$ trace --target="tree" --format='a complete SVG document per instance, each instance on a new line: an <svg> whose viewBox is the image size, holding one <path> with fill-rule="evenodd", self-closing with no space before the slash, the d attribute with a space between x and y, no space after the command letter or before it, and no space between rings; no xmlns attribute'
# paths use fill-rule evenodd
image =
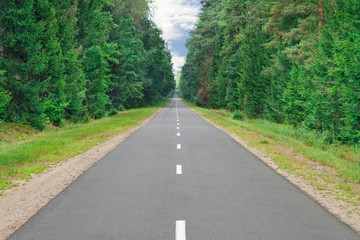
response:
<svg viewBox="0 0 360 240"><path fill-rule="evenodd" d="M264 116L265 106L268 99L269 91L268 87L270 83L269 79L262 74L262 72L267 65L268 57L266 49L262 46L267 38L266 34L261 34L261 26L257 25L249 24L243 31L243 38L241 46L238 51L240 51L239 58L238 60L241 64L238 71L240 77L238 85L240 108L244 109L247 116L251 118L258 118Z"/></svg>
<svg viewBox="0 0 360 240"><path fill-rule="evenodd" d="M43 103L46 116L53 124L58 126L62 125L62 120L64 117L64 109L66 106L64 88L65 88L64 65L64 61L58 37L58 23L56 17L56 12L54 6L47 0L34 1L34 12L37 22L38 36L37 41L42 43L41 54L40 56L44 62L44 69L36 76L38 80L40 80L43 87L39 94Z"/></svg>
<svg viewBox="0 0 360 240"><path fill-rule="evenodd" d="M360 9L359 1L352 0L331 0L327 1L315 0L302 1L292 0L269 0L263 1L231 0L213 1L203 1L203 8L195 29L188 43L189 52L182 73L180 88L182 96L189 100L210 107L217 108L240 109L250 118L263 118L278 122L284 122L316 132L329 142L345 142L358 143L360 130L359 59L359 42L360 30L358 13Z"/></svg>
<svg viewBox="0 0 360 240"><path fill-rule="evenodd" d="M0 7L0 120L29 124L43 130L46 124L62 126L64 118L74 121L86 120L90 118L101 118L114 108L137 107L164 99L171 91L175 85L171 62L171 56L160 36L161 32L149 18L149 0L66 0L27 0L21 1L3 0Z"/></svg>
<svg viewBox="0 0 360 240"><path fill-rule="evenodd" d="M198 103L205 106L208 102L209 88L208 90L209 74L212 63L212 59L215 51L216 34L218 29L219 19L219 14L221 10L221 1L207 0L209 1L202 1L203 7L199 17L199 20L192 34L192 38L187 41L187 45L189 49L187 60L193 64L194 64L194 71L197 73L192 75L184 72L184 77L190 77L191 79L184 81L192 81L194 82L193 86L196 86L198 81L200 83L200 87L197 92L197 96L192 96L191 99L197 99ZM182 94L190 94L182 91L182 92ZM186 69L191 69L191 67Z"/></svg>
<svg viewBox="0 0 360 240"><path fill-rule="evenodd" d="M46 92L46 87L42 80L36 77L40 75L45 71L47 59L43 58L42 44L38 39L42 28L37 21L35 14L34 5L33 1L29 0L19 2L9 1L2 1L1 12L2 10L1 18L2 57L0 60L0 68L7 72L3 75L3 84L5 91L11 93L11 99L8 103L7 108L2 117L5 121L26 123L43 130L45 121L45 108L42 102L42 98L41 93Z"/></svg>
<svg viewBox="0 0 360 240"><path fill-rule="evenodd" d="M118 62L111 65L112 76L110 85L111 91L109 96L113 107L117 109L122 106L129 108L141 106L144 95L143 91L144 89L143 85L144 73L144 69L142 69L144 62L145 49L144 48L142 42L134 24L133 20L129 14L122 13L122 16L117 16L115 22L117 25L111 33L110 38L112 42L117 44L117 51L121 53L117 58Z"/></svg>
<svg viewBox="0 0 360 240"><path fill-rule="evenodd" d="M11 99L11 96L7 90L5 90L4 85L4 84L6 81L5 77L4 76L5 71L0 70L0 116L4 116L4 114L7 108L7 106ZM3 117L0 117L0 121L2 118Z"/></svg>
<svg viewBox="0 0 360 240"><path fill-rule="evenodd" d="M65 100L65 118L75 121L82 120L86 111L86 107L84 106L85 96L85 77L82 64L80 60L80 47L77 41L78 33L78 28L76 15L78 10L78 3L74 0L68 1L56 0L52 0L56 10L56 14L58 25L58 36L63 56L64 68L63 73L65 81L64 90Z"/></svg>
<svg viewBox="0 0 360 240"><path fill-rule="evenodd" d="M79 0L79 12L78 16L79 22L79 31L78 40L83 50L83 63L86 82L86 104L89 115L94 118L101 118L105 116L107 106L110 102L107 94L109 91L110 77L110 62L118 62L114 57L117 53L115 44L109 42L109 34L115 25L114 25L111 13L112 4L106 0L93 0L95 1Z"/></svg>
<svg viewBox="0 0 360 240"><path fill-rule="evenodd" d="M174 75L172 71L171 54L167 48L164 40L160 37L161 31L156 27L155 23L150 20L145 20L144 25L144 30L142 38L143 43L146 51L145 60L145 71L146 75L144 82L144 99L147 104L159 101L167 97L170 92L175 89L175 80Z"/></svg>

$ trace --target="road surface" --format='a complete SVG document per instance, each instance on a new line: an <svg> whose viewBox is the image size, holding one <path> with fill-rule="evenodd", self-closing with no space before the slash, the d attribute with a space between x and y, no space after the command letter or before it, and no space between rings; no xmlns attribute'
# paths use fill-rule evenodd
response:
<svg viewBox="0 0 360 240"><path fill-rule="evenodd" d="M77 239L160 240L176 239L181 240L255 240L324 239L345 240L360 239L357 234L311 199L228 136L205 121L175 97L169 105L160 111L154 119L123 142L114 150L88 170L19 229L9 239L39 240L44 239Z"/></svg>

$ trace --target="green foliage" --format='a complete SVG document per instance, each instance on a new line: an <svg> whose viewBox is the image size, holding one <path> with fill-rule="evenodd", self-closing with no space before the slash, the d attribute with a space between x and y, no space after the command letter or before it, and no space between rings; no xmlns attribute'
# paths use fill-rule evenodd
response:
<svg viewBox="0 0 360 240"><path fill-rule="evenodd" d="M6 81L5 77L3 77L3 74L6 72L0 70L0 116L1 116L3 116L7 106L11 99L11 97L8 92L8 91L5 90L4 85ZM0 121L1 121L1 117L0 117Z"/></svg>
<svg viewBox="0 0 360 240"><path fill-rule="evenodd" d="M111 33L110 37L111 41L117 44L117 50L121 53L118 57L118 62L112 64L112 76L110 85L112 90L109 95L112 105L117 109L120 105L124 105L128 108L140 106L143 98L144 71L142 67L144 59L145 50L139 35L136 30L133 20L129 14L123 17L114 18L117 25Z"/></svg>
<svg viewBox="0 0 360 240"><path fill-rule="evenodd" d="M64 62L59 40L57 36L59 27L54 6L47 0L40 0L38 1L34 1L34 12L37 19L37 29L39 30L37 42L38 41L42 43L41 56L45 65L43 71L37 75L37 80L42 82L43 88L40 92L41 101L44 107L44 113L49 120L56 126L61 126L64 115L64 109L66 105L64 94L65 83L64 72Z"/></svg>
<svg viewBox="0 0 360 240"><path fill-rule="evenodd" d="M354 0L308 1L282 0L248 1L244 0L232 0L212 1L203 1L203 9L191 38L188 42L189 51L182 73L179 89L182 97L190 101L213 108L226 108L232 111L241 110L248 118L263 118L275 122L286 123L321 134L328 143L340 143L360 144L360 86L359 75L360 33L359 2Z"/></svg>
<svg viewBox="0 0 360 240"><path fill-rule="evenodd" d="M77 6L75 0L68 1L54 0L54 4L56 4L56 14L59 26L58 33L64 61L64 70L65 86L64 90L65 104L65 118L69 119L76 122L84 119L86 108L83 103L85 99L85 76L80 57L79 51L75 51L79 48L79 43L76 41L79 29L76 23L77 19Z"/></svg>
<svg viewBox="0 0 360 240"><path fill-rule="evenodd" d="M256 25L249 24L243 31L243 39L241 43L241 48L237 51L240 51L238 61L242 63L242 65L237 67L239 75L238 84L239 98L240 108L244 109L247 116L251 118L257 118L263 116L268 94L269 79L261 74L268 61L267 51L264 49L263 45L266 39L266 35L261 33L261 28Z"/></svg>
<svg viewBox="0 0 360 240"><path fill-rule="evenodd" d="M120 106L116 109L121 112L126 110L126 108L122 105L118 105Z"/></svg>
<svg viewBox="0 0 360 240"><path fill-rule="evenodd" d="M109 98L107 94L108 90L109 78L108 71L109 73L108 63L105 58L104 53L100 46L93 46L86 51L85 55L83 60L85 65L85 69L84 69L87 80L86 89L86 96L87 108L89 112L93 118L101 118L105 116L106 111L106 107L109 103Z"/></svg>
<svg viewBox="0 0 360 240"><path fill-rule="evenodd" d="M244 116L242 112L238 110L234 112L233 115L233 119L236 120L243 120L244 118Z"/></svg>
<svg viewBox="0 0 360 240"><path fill-rule="evenodd" d="M108 114L108 116L113 116L118 114L118 111L114 108L112 108Z"/></svg>
<svg viewBox="0 0 360 240"><path fill-rule="evenodd" d="M0 6L0 120L10 122L29 124L39 129L44 129L46 124L50 123L56 126L62 126L65 118L75 122L104 117L110 110L136 107L162 100L174 89L175 85L170 54L160 36L161 32L157 28L149 19L149 1L145 0L66 0L27 0L21 1L3 0Z"/></svg>
<svg viewBox="0 0 360 240"><path fill-rule="evenodd" d="M91 118L101 118L105 116L107 107L110 103L108 94L110 81L110 62L118 62L112 57L117 54L116 49L116 45L109 42L109 34L114 26L112 16L109 10L112 6L111 3L106 0L84 1L79 1L79 42L83 44L86 48L83 52L83 60L84 70L86 81L85 90L86 98L86 106Z"/></svg>
<svg viewBox="0 0 360 240"><path fill-rule="evenodd" d="M171 56L170 52L167 48L164 40L160 36L161 32L152 21L148 20L144 20L143 26L142 39L146 52L144 66L146 75L144 82L144 100L147 104L160 101L164 99L168 96L168 93L175 89L175 79L174 75L172 71Z"/></svg>
<svg viewBox="0 0 360 240"><path fill-rule="evenodd" d="M179 92L182 98L192 102L197 102L198 96L197 98L198 90L200 88L200 84L198 80L198 76L197 72L195 72L194 66L191 60L190 61L191 57L190 55L191 54L190 50L187 56L187 61L184 65L182 69L182 73L179 84Z"/></svg>
<svg viewBox="0 0 360 240"><path fill-rule="evenodd" d="M210 82L209 77L211 70L214 53L218 50L215 49L217 37L216 33L217 33L219 22L219 13L221 9L221 1L211 0L209 1L203 1L203 10L199 16L199 20L194 31L192 33L192 38L187 40L187 45L189 49L189 52L186 59L186 63L182 71L179 88L183 98L197 103L201 105L205 105L208 103L209 87Z"/></svg>

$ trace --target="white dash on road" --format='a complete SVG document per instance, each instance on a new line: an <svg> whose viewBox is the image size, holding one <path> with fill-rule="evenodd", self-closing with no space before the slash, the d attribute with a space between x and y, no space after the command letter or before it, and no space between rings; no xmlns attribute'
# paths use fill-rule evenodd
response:
<svg viewBox="0 0 360 240"><path fill-rule="evenodd" d="M183 220L180 220L176 221L176 240L186 240L186 222Z"/></svg>
<svg viewBox="0 0 360 240"><path fill-rule="evenodd" d="M182 165L176 165L176 173L177 175L181 175L182 173Z"/></svg>
<svg viewBox="0 0 360 240"><path fill-rule="evenodd" d="M177 127L178 130L181 128Z"/></svg>
<svg viewBox="0 0 360 240"><path fill-rule="evenodd" d="M177 136L180 136L180 133L177 133Z"/></svg>
<svg viewBox="0 0 360 240"><path fill-rule="evenodd" d="M176 120L179 121L179 119Z"/></svg>
<svg viewBox="0 0 360 240"><path fill-rule="evenodd" d="M177 149L181 149L181 144L177 144Z"/></svg>
<svg viewBox="0 0 360 240"><path fill-rule="evenodd" d="M177 123L177 125L180 125L180 123Z"/></svg>

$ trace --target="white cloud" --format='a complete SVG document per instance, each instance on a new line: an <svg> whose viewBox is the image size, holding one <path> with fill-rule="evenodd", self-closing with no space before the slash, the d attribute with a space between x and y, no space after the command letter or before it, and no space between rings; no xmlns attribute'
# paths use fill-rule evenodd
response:
<svg viewBox="0 0 360 240"><path fill-rule="evenodd" d="M177 52L173 52L172 55L172 60L174 68L175 75L176 74L178 74L181 70L181 69L185 63L186 56L185 58L185 56L180 56Z"/></svg>
<svg viewBox="0 0 360 240"><path fill-rule="evenodd" d="M154 0L155 12L153 19L156 24L161 28L163 32L163 36L166 41L183 37L184 30L188 30L193 28L197 20L197 16L200 10L200 7L190 3L188 0Z"/></svg>
<svg viewBox="0 0 360 240"><path fill-rule="evenodd" d="M197 21L197 17L200 10L200 4L194 4L197 0L192 1L188 0L154 0L153 3L154 9L154 13L153 20L157 25L163 32L163 36L164 40L168 43L169 48L172 53L172 59L174 66L174 71L176 75L181 69L185 62L185 56L181 56L172 46L172 40L183 40L185 45L188 32L193 29Z"/></svg>

